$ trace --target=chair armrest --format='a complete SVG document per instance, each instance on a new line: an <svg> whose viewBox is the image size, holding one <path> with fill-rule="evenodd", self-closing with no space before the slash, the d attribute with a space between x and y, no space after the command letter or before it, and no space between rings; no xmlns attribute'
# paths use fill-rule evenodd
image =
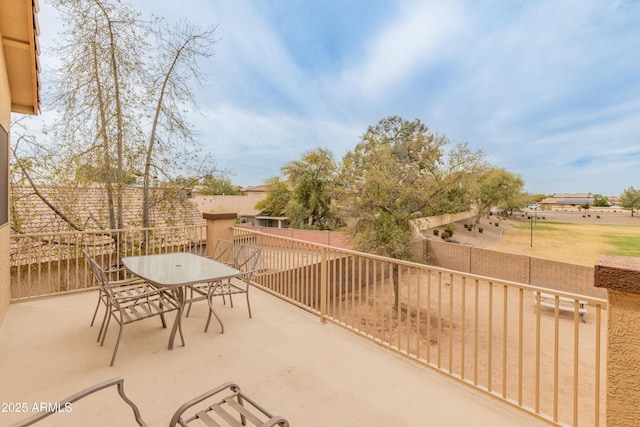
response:
<svg viewBox="0 0 640 427"><path fill-rule="evenodd" d="M270 418L267 422L260 425L267 426L275 426L277 425L285 427L289 426L288 421L279 416L273 416L252 399L241 392L240 387L234 383L228 382L206 392L186 402L177 409L172 418L169 424L169 427L175 427L179 422L182 426L182 416L188 409L209 398L228 389L233 393L230 397L234 398L238 395L243 401L247 402L260 412L265 416ZM251 415L245 412L245 415L249 416ZM227 397L223 400L226 401ZM187 422L191 420L190 418Z"/></svg>
<svg viewBox="0 0 640 427"><path fill-rule="evenodd" d="M59 401L57 405L49 405L50 409L38 413L28 418L10 425L9 427L24 427L32 425L57 412L55 408L64 408L87 396L104 389L115 385L121 398L130 406L134 414L137 424L142 427L148 426L142 419L138 407L126 395L124 391L124 378L118 377L94 385L72 395L63 400Z"/></svg>

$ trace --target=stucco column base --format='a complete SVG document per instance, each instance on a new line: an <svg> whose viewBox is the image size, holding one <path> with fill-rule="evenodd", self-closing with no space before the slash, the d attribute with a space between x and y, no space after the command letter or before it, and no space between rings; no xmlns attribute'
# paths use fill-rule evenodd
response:
<svg viewBox="0 0 640 427"><path fill-rule="evenodd" d="M608 319L607 326L608 332L607 355L607 426L637 426L640 419L640 258L613 256L606 255L600 258L595 267L595 286L607 288L608 304Z"/></svg>
<svg viewBox="0 0 640 427"><path fill-rule="evenodd" d="M232 228L234 225L237 218L237 213L204 213L203 217L206 221L206 243L207 241L206 250L206 255L211 256L215 244L218 239L233 240L233 232Z"/></svg>

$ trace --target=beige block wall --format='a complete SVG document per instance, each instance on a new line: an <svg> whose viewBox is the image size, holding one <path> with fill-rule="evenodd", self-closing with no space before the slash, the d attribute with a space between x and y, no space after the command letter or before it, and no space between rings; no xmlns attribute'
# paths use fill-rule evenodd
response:
<svg viewBox="0 0 640 427"><path fill-rule="evenodd" d="M6 314L11 297L10 284L9 252L10 250L10 229L9 224L0 226L0 326ZM4 53L2 43L0 43L0 123L5 130L9 131L11 115L11 100Z"/></svg>
<svg viewBox="0 0 640 427"><path fill-rule="evenodd" d="M470 252L470 263L471 267L470 272L479 275L499 278L506 280L522 283L529 283L530 261L530 257L526 256L499 252L477 248L472 248Z"/></svg>
<svg viewBox="0 0 640 427"><path fill-rule="evenodd" d="M427 264L478 275L549 288L561 291L606 299L606 290L594 287L594 268L548 260L521 255L516 255L463 245L428 239L424 243L427 247Z"/></svg>

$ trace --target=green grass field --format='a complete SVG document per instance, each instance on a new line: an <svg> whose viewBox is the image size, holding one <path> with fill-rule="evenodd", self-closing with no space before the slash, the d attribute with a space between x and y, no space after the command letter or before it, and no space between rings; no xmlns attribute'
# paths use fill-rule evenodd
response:
<svg viewBox="0 0 640 427"><path fill-rule="evenodd" d="M616 247L616 250L610 251L609 254L627 256L636 257L640 257L640 236L612 235L610 236L606 236L609 241L612 245Z"/></svg>
<svg viewBox="0 0 640 427"><path fill-rule="evenodd" d="M632 225L598 224L587 224L538 221L533 227L533 237L531 233L531 222L523 222L506 231L501 242L490 248L507 252L563 261L586 265L593 265L601 255L608 254L635 257L640 257L640 226Z"/></svg>

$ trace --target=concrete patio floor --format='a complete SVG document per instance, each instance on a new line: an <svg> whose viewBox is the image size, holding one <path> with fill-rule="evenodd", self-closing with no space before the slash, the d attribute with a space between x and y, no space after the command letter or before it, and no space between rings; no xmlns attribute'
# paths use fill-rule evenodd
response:
<svg viewBox="0 0 640 427"><path fill-rule="evenodd" d="M158 318L126 325L114 368L109 366L118 328L113 323L103 348L96 341L99 326L88 327L97 298L97 292L86 293L12 304L0 329L0 402L26 403L29 409L40 402L53 403L81 389L113 377L124 376L125 392L138 406L145 421L151 426L167 426L174 411L181 403L219 384L229 381L238 383L244 391L272 412L288 419L292 426L318 427L335 426L538 426L546 423L431 370L403 358L335 325L321 323L317 317L261 291L252 288L251 295L253 318L248 317L244 300L238 297L235 308L218 304L218 312L225 323L225 333L221 334L217 323L212 323L208 333L203 332L207 311L206 302L194 304L190 317L183 320L186 347L180 346L178 337L173 351L167 351L169 329L162 329ZM135 425L130 409L118 398L115 389L107 389L73 405L72 412L56 414L42 425L95 426ZM30 414L0 411L0 426L19 420Z"/></svg>

